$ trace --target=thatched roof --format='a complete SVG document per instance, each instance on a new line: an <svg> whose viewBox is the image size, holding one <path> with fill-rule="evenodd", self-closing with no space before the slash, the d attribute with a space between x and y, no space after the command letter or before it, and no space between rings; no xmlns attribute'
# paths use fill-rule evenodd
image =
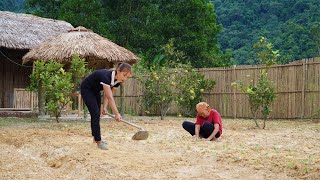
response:
<svg viewBox="0 0 320 180"><path fill-rule="evenodd" d="M89 63L89 67L92 62L94 67L96 63L111 63L126 62L132 64L137 63L138 57L128 50L93 32L83 27L78 27L70 31L51 38L42 43L37 47L33 49L29 52L23 57L23 63L36 60L53 60L57 61L61 63L68 63L72 58L73 54L78 54L81 58L85 58Z"/></svg>
<svg viewBox="0 0 320 180"><path fill-rule="evenodd" d="M4 47L14 49L30 49L38 45L45 40L50 37L55 36L61 33L66 32L74 27L71 24L64 21L55 20L51 19L43 18L28 14L24 14L16 13L5 11L0 11L0 47Z"/></svg>

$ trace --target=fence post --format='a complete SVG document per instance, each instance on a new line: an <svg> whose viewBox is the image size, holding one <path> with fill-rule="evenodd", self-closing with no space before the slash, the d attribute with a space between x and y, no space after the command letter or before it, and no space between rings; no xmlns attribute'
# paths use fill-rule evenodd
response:
<svg viewBox="0 0 320 180"><path fill-rule="evenodd" d="M234 106L233 111L234 118L235 120L237 116L236 115L237 106L236 105L236 88L233 88L233 105L234 103L233 108ZM235 71L236 65L234 65L233 68L233 81L236 81L236 75Z"/></svg>
<svg viewBox="0 0 320 180"><path fill-rule="evenodd" d="M32 112L34 108L33 105L34 101L33 103L33 92L31 91L29 91L30 97L30 101L31 103L30 106Z"/></svg>
<svg viewBox="0 0 320 180"><path fill-rule="evenodd" d="M301 101L302 105L301 103L301 119L305 118L304 117L305 101L305 89L306 73L307 69L305 68L307 67L306 64L306 60L305 58L302 65L303 67L303 72L302 76L303 76L302 86L301 99L302 97Z"/></svg>
<svg viewBox="0 0 320 180"><path fill-rule="evenodd" d="M124 89L123 85L120 85L120 113L123 117L124 113L124 108L125 110L124 105Z"/></svg>

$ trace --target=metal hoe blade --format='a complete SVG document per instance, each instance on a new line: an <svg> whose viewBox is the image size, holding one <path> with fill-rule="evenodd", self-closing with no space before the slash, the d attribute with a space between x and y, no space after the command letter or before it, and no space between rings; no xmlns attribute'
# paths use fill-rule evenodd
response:
<svg viewBox="0 0 320 180"><path fill-rule="evenodd" d="M120 121L132 126L136 127L136 128L140 129L137 133L136 132L132 138L134 140L145 140L147 139L149 135L148 131L145 130L141 127L137 125L130 122L126 121L122 119L121 121L120 119ZM115 118L115 116L109 113L105 113L108 115L114 118Z"/></svg>
<svg viewBox="0 0 320 180"><path fill-rule="evenodd" d="M147 139L149 135L148 131L142 130L141 130L135 134L134 135L132 138L134 140L146 140Z"/></svg>

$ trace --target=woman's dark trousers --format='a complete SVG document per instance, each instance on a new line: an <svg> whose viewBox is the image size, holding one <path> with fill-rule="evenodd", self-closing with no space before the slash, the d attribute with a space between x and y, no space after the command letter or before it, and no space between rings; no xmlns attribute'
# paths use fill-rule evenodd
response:
<svg viewBox="0 0 320 180"><path fill-rule="evenodd" d="M100 92L94 92L90 90L86 89L81 89L81 95L89 111L91 118L91 126L92 136L94 136L94 140L97 141L101 141L100 121L100 115L101 97Z"/></svg>

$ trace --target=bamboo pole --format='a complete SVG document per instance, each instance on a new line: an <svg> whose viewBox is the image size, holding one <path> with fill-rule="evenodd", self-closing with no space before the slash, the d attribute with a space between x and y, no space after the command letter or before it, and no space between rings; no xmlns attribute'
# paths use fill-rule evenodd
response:
<svg viewBox="0 0 320 180"><path fill-rule="evenodd" d="M31 107L30 105L32 112L34 107L33 106L34 101L33 103L33 92L28 92L30 93L30 97Z"/></svg>
<svg viewBox="0 0 320 180"><path fill-rule="evenodd" d="M81 96L80 92L77 92L78 108L78 117L82 116L81 115L82 106L81 105Z"/></svg>
<svg viewBox="0 0 320 180"><path fill-rule="evenodd" d="M236 88L233 88L233 102L234 106L233 111L234 118L235 120L237 116L236 113L237 108L236 107ZM236 72L235 71L236 65L234 65L233 68L233 81L236 81Z"/></svg>
<svg viewBox="0 0 320 180"><path fill-rule="evenodd" d="M125 111L124 104L124 89L123 85L120 85L120 112L123 117L124 113L124 109Z"/></svg>
<svg viewBox="0 0 320 180"><path fill-rule="evenodd" d="M31 96L30 102L31 100L31 107L30 105L32 112L34 109L34 98L33 94L35 93L31 92L30 93L30 98ZM35 64L33 61L32 69L32 73L34 73L35 69Z"/></svg>

